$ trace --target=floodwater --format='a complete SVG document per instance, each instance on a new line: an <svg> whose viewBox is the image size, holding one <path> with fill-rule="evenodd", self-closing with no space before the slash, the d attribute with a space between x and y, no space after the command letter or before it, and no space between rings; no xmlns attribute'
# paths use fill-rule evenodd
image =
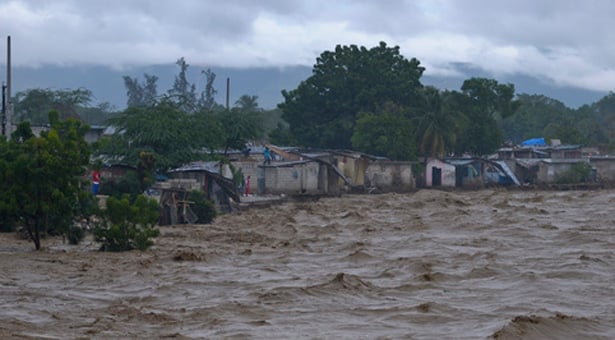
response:
<svg viewBox="0 0 615 340"><path fill-rule="evenodd" d="M507 191L502 189L460 192L425 190L407 194L353 195L302 202L290 202L247 210L219 217L213 225L163 227L154 247L145 252L99 253L90 242L77 246L62 245L60 240L44 240L45 250L36 253L29 242L16 240L14 235L0 235L0 338L80 338L107 339L111 338L360 339L615 339L615 217L612 208L615 203L615 190L585 191Z"/></svg>

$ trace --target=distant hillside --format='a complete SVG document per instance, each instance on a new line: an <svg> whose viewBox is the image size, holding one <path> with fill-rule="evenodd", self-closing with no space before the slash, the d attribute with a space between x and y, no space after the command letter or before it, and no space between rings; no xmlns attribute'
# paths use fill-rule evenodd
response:
<svg viewBox="0 0 615 340"><path fill-rule="evenodd" d="M91 90L99 102L108 102L120 109L125 108L126 96L122 77L126 75L143 79L143 73L159 76L158 91L161 95L171 87L179 68L174 64L132 68L128 70L113 70L105 67L89 66L46 66L38 68L18 67L13 68L13 93L32 88L73 89L83 87ZM283 89L292 90L303 80L310 76L312 67L296 66L283 68L260 68L238 69L211 67L216 76L215 87L217 91L217 102L223 105L226 103L226 79L230 77L230 106L242 95L258 95L261 108L272 109L283 100L281 93ZM465 79L475 76L493 78L503 83L514 83L517 93L540 94L559 100L571 108L576 108L584 104L591 104L607 94L599 92L569 87L559 87L554 84L526 76L514 76L496 77L484 74L480 70L462 65L456 65L462 74L467 74L467 77L439 77L424 75L421 83L444 89L458 90ZM204 68L192 65L188 70L190 81L194 82L200 91L204 86L204 78L200 73ZM3 71L0 77L5 78Z"/></svg>

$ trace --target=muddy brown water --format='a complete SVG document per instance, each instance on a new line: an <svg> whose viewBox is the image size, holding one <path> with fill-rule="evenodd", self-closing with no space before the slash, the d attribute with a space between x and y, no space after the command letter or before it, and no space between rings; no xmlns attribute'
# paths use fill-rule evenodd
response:
<svg viewBox="0 0 615 340"><path fill-rule="evenodd" d="M352 195L309 202L293 202L221 216L211 225L163 227L154 247L145 252L105 253L94 251L95 245L87 242L77 246L62 245L60 240L45 240L43 252L32 251L32 245L9 234L0 235L0 338L94 339L135 338L362 339L384 338L401 339L615 339L615 190L583 191L520 191L488 190L468 192L446 192L426 190L408 194Z"/></svg>

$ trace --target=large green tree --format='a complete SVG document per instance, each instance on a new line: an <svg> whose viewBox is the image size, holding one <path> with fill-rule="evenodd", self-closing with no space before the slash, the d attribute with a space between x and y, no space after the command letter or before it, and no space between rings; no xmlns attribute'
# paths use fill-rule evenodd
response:
<svg viewBox="0 0 615 340"><path fill-rule="evenodd" d="M145 74L145 83L140 83L138 79L124 77L128 100L128 108L108 119L107 124L115 127L115 134L100 141L96 154L123 163L137 165L143 152L151 155L155 161L156 170L162 172L185 163L208 157L207 153L227 145L229 139L240 139L247 138L242 134L257 125L257 121L246 126L244 117L238 116L233 112L224 116L225 110L221 110L214 100L215 90L213 86L215 75L210 69L202 73L206 79L204 88L197 100L196 86L188 81L188 64L183 57L176 61L179 71L171 88L162 96L157 95L157 77Z"/></svg>
<svg viewBox="0 0 615 340"><path fill-rule="evenodd" d="M417 106L420 100L419 93L422 86L419 80L424 70L419 61L414 58L410 60L401 55L398 46L390 47L382 42L377 46L370 49L354 45L346 46L337 45L334 51L326 51L321 54L313 68L312 75L307 79L301 82L297 88L291 91L283 91L284 101L279 106L283 111L283 118L288 122L290 131L296 138L299 144L306 146L332 148L348 148L352 146L351 137L354 131L359 112L374 112L388 102L411 108Z"/></svg>
<svg viewBox="0 0 615 340"><path fill-rule="evenodd" d="M500 120L513 114L519 105L514 99L514 84L499 84L496 80L483 78L472 78L465 81L461 88L462 93L453 93L452 97L460 111L464 114L467 119L462 126L456 145L456 150L458 154L468 153L478 156L488 155L498 149L504 141L503 133L498 124Z"/></svg>
<svg viewBox="0 0 615 340"><path fill-rule="evenodd" d="M39 138L34 136L30 130L28 121L21 123L9 142L3 142L1 149L4 154L0 171L2 194L0 198L3 216L13 224L22 226L34 244L36 249L40 249L42 236L52 231L66 234L75 214L75 207L80 205L79 200L87 196L79 195L84 187L82 180L89 162L89 147L84 138L88 128L75 119L60 120L57 112L53 111L49 114L50 130L42 132Z"/></svg>
<svg viewBox="0 0 615 340"><path fill-rule="evenodd" d="M259 112L245 112L238 108L234 108L229 111L223 111L216 114L216 118L222 131L218 138L221 140L225 153L230 149L242 150L248 141L254 140L262 137L263 133L262 117Z"/></svg>
<svg viewBox="0 0 615 340"><path fill-rule="evenodd" d="M412 160L416 158L416 148L413 122L404 114L403 109L392 104L387 104L384 108L380 109L375 113L360 113L351 139L353 148L369 153L390 158L394 160Z"/></svg>
<svg viewBox="0 0 615 340"><path fill-rule="evenodd" d="M116 132L108 138L101 141L98 153L119 158L125 163L137 165L141 152L148 152L152 154L155 160L158 170L165 171L170 168L197 159L199 151L208 145L200 144L207 139L213 140L212 134L219 133L215 124L209 124L208 117L204 115L191 115L177 108L175 103L167 100L163 100L155 105L147 107L131 107L110 119L108 123L116 128Z"/></svg>

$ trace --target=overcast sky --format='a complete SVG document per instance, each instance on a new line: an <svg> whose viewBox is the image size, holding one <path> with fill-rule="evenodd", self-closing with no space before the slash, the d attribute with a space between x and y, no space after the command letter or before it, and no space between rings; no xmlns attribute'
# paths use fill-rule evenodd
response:
<svg viewBox="0 0 615 340"><path fill-rule="evenodd" d="M122 68L138 65L170 63L183 56L189 64L201 67L236 67L313 65L318 55L326 50L332 50L336 44L353 44L372 47L383 41L392 46L398 44L404 57L419 59L429 75L454 75L457 71L454 66L459 62L482 68L495 76L513 73L521 73L551 81L557 84L601 91L615 91L615 0L515 0L507 1L483 0L179 0L0 0L1 63L5 65L6 35L12 38L13 65L74 64L91 64Z"/></svg>

